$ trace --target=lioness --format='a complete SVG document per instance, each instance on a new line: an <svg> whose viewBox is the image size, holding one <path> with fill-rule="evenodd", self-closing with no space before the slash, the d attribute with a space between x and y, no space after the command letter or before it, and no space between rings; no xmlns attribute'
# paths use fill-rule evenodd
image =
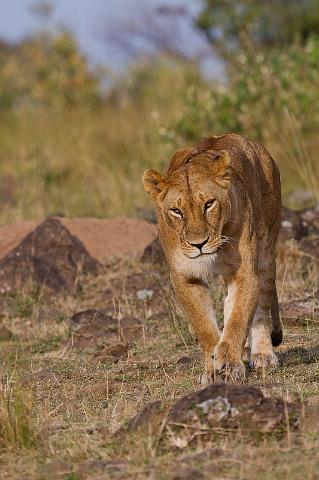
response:
<svg viewBox="0 0 319 480"><path fill-rule="evenodd" d="M210 382L214 370L235 380L245 376L243 357L245 343L248 337L251 367L260 368L277 365L277 359L272 347L282 343L282 333L275 280L276 276L275 250L281 219L281 192L279 171L273 159L262 145L239 135L231 133L204 139L194 146L180 149L174 155L164 176L153 170L145 171L143 177L144 188L155 202L161 243L170 267L171 280L175 293L191 323L203 351L205 368L202 377L202 385ZM217 324L212 300L207 283L212 274L220 275L227 289L227 295L224 306L224 327L221 334Z"/></svg>

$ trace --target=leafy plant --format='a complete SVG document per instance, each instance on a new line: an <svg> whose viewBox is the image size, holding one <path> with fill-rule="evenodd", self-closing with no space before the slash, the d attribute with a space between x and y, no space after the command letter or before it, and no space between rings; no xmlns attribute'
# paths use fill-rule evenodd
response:
<svg viewBox="0 0 319 480"><path fill-rule="evenodd" d="M276 159L294 181L293 189L300 187L311 190L313 199L319 199L318 166L315 154L318 145L313 141L319 126L319 98L317 93L319 88L319 79L317 72L319 61L319 38L313 37L303 45L295 43L283 50L279 49L268 50L263 53L242 53L236 57L230 67L230 77L227 85L214 84L206 88L189 88L185 100L185 110L172 127L180 143L197 141L200 137L232 131L262 141L272 152L276 153ZM284 177L284 189L288 190L287 181Z"/></svg>
<svg viewBox="0 0 319 480"><path fill-rule="evenodd" d="M43 34L24 41L16 46L0 45L0 105L2 109L25 106L32 107L39 105L49 107L60 108L64 106L72 106L80 102L89 105L98 105L101 101L101 95L98 75L90 70L86 60L80 52L76 43L71 34L65 32L55 36L48 34Z"/></svg>

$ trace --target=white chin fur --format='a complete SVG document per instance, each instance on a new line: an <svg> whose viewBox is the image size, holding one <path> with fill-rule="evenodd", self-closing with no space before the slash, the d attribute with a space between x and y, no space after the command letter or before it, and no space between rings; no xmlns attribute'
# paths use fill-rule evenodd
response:
<svg viewBox="0 0 319 480"><path fill-rule="evenodd" d="M181 274L185 275L189 277L196 278L204 280L208 280L211 276L213 272L214 268L213 268L217 257L217 253L202 255L192 258L187 257L187 256L180 252L176 252L173 258L174 267L177 272Z"/></svg>

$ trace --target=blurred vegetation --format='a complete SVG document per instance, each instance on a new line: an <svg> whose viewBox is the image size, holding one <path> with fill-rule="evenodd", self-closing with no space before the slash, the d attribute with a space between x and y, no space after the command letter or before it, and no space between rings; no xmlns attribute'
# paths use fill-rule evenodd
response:
<svg viewBox="0 0 319 480"><path fill-rule="evenodd" d="M39 106L68 107L82 102L94 105L100 103L100 96L99 77L90 72L85 58L81 55L73 37L66 32L56 36L52 36L48 34L43 34L29 40L24 41L17 46L0 45L0 106L1 110L24 105L32 107Z"/></svg>
<svg viewBox="0 0 319 480"><path fill-rule="evenodd" d="M292 43L297 39L303 44L314 34L319 35L319 4L317 0L271 0L267 1L247 0L237 0L235 5L231 0L201 0L202 8L195 23L211 44L218 48L220 53L224 54L245 49L252 45L256 48L283 47Z"/></svg>
<svg viewBox="0 0 319 480"><path fill-rule="evenodd" d="M186 141L193 142L201 136L208 136L213 132L219 135L230 130L259 140L269 148L282 168L284 193L286 197L297 189L303 189L309 192L309 201L319 200L319 167L316 153L319 146L318 130L319 126L319 78L318 74L319 58L319 37L312 36L303 46L297 42L283 49L275 48L254 54L242 52L234 58L230 70L231 74L227 85L215 85L201 89L196 88L190 89L185 97L185 110L173 128L181 145ZM293 200L294 206L302 206Z"/></svg>
<svg viewBox="0 0 319 480"><path fill-rule="evenodd" d="M317 69L319 64L319 38L313 37L307 41L305 45L293 44L284 50L272 49L267 54L261 52L256 55L242 52L232 63L230 79L227 85L214 85L210 88L190 90L186 98L188 115L183 116L179 124L179 133L192 141L202 135L207 135L213 131L220 133L227 131L235 131L239 133L249 135L260 140L266 140L270 133L269 129L271 123L277 123L276 127L282 125L288 111L296 118L302 133L317 132L319 125L319 78Z"/></svg>
<svg viewBox="0 0 319 480"><path fill-rule="evenodd" d="M285 204L295 207L303 207L319 200L319 175L317 158L319 115L318 78L319 46L317 1L293 2L283 8L284 1L261 2L242 0L235 9L229 1L203 1L203 9L197 20L197 25L224 60L227 68L227 79L221 82L204 79L197 63L162 55L138 61L119 78L112 77L99 69L89 66L71 35L65 32L56 35L42 34L26 40L15 46L0 43L0 106L2 114L0 120L0 178L1 224L21 219L39 218L54 214L73 216L104 216L141 214L150 204L139 182L143 171L147 167L164 170L172 152L181 145L193 142L206 135L234 131L261 140L271 152L281 168ZM308 14L292 20L302 8ZM270 42L265 36L265 32L273 37ZM272 29L266 28L271 19Z"/></svg>
<svg viewBox="0 0 319 480"><path fill-rule="evenodd" d="M116 81L106 94L101 85L109 78L98 77L79 53L78 48L70 35L64 34L55 38L46 37L46 41L42 42L43 36L24 42L13 48L6 46L1 47L2 68L0 72L2 115L0 121L0 199L1 203L0 220L2 224L23 219L40 218L54 214L73 216L94 216L101 217L117 215L136 214L144 207L149 207L149 202L141 186L141 174L150 164L163 169L172 147L162 140L166 133L165 125L171 125L176 112L181 112L183 95L189 84L201 82L196 65L179 63L165 58L138 63Z"/></svg>
<svg viewBox="0 0 319 480"><path fill-rule="evenodd" d="M203 88L189 88L185 96L185 110L172 127L177 145L194 141L200 137L232 131L260 140L271 152L281 168L284 200L287 205L300 208L319 201L319 164L317 157L319 142L318 132L319 122L319 78L318 74L319 60L319 4L317 0L272 0L268 2L258 2L254 0L240 0L235 4L228 0L202 0L202 8L196 20L196 25L225 63L228 75L227 82L222 84L216 82Z"/></svg>

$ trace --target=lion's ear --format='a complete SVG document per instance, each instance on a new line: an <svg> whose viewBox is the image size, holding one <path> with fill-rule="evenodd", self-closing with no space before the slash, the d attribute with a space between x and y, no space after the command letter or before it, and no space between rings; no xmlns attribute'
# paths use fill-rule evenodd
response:
<svg viewBox="0 0 319 480"><path fill-rule="evenodd" d="M197 152L198 154L198 150L194 147L188 146L190 147L185 147L180 149L176 151L171 160L168 168L167 175L169 175L177 169L188 162Z"/></svg>
<svg viewBox="0 0 319 480"><path fill-rule="evenodd" d="M144 188L153 200L155 200L158 194L163 190L164 184L164 176L157 172L151 169L149 169L144 172L142 179L142 181Z"/></svg>
<svg viewBox="0 0 319 480"><path fill-rule="evenodd" d="M225 150L221 150L219 151L214 151L208 152L212 157L212 171L214 178L215 182L219 184L222 188L229 188L230 182L229 168L230 158L229 153Z"/></svg>

